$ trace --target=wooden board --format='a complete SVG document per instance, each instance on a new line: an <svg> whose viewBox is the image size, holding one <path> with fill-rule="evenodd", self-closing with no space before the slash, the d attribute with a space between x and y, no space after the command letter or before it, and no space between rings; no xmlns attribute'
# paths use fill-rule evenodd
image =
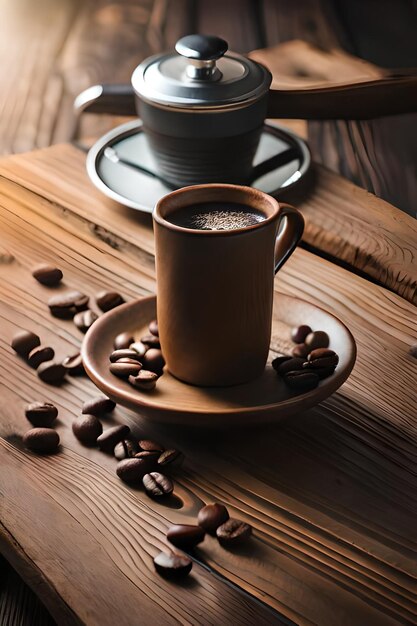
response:
<svg viewBox="0 0 417 626"><path fill-rule="evenodd" d="M70 322L50 318L45 304L50 290L34 282L29 269L39 260L55 261L65 272L65 284L92 295L101 289L117 286L128 300L154 290L153 244L149 218L107 203L85 182L80 153L64 147L3 161L0 189L0 325L0 374L2 403L0 407L0 488L1 550L43 599L59 624L132 624L132 618L143 623L281 623L278 612L297 624L380 625L416 622L417 555L416 398L413 394L417 362L407 353L416 336L415 307L401 297L304 250L298 250L277 278L276 288L317 303L341 318L349 326L358 344L358 360L351 377L336 395L315 409L274 427L199 435L190 430L147 425L136 415L118 408L108 423L128 423L134 430L183 449L187 462L175 482L182 508L168 508L121 484L115 475L115 459L78 445L69 428L83 401L94 393L92 383L81 378L56 389L45 386L9 349L10 338L17 327L31 328L56 349L59 359L78 346L82 337ZM150 557L164 544L164 533L170 522L193 521L201 503L217 499L226 502L233 514L254 524L254 544L232 554L208 540L198 552L208 569L195 565L193 578L183 587L166 583L154 574ZM55 401L61 412L58 427L64 450L52 458L39 458L21 449L20 437L28 426L22 412L26 402L44 398ZM24 172L32 191L22 186Z"/></svg>
<svg viewBox="0 0 417 626"><path fill-rule="evenodd" d="M412 302L417 303L417 221L330 171L320 166L315 166L313 179L310 184L283 194L282 198L300 208L307 221L303 240L308 247L342 263L392 290ZM111 241L114 247L127 246L119 240L119 235L127 240L130 246L139 245L149 253L153 252L148 238L138 241L138 234L131 231L131 219L143 224L150 224L150 216L119 206L117 210L118 219L117 234L113 232L114 210L115 204L93 188L85 173L85 155L73 146L60 146L30 154L22 158L14 156L0 162L0 173L18 185L6 184L12 196L19 196L21 184L42 197L50 197L65 206L66 219L87 229L93 229L98 236ZM151 259L147 256L146 265L151 264Z"/></svg>

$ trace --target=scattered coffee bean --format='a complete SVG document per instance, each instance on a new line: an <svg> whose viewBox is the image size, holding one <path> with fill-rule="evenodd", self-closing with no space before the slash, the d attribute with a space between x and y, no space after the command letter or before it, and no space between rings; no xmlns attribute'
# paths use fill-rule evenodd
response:
<svg viewBox="0 0 417 626"><path fill-rule="evenodd" d="M76 438L84 444L89 445L95 445L98 437L102 434L103 430L102 424L97 417L93 415L83 414L75 419L72 424L72 431Z"/></svg>
<svg viewBox="0 0 417 626"><path fill-rule="evenodd" d="M208 533L215 536L217 528L229 520L229 514L226 507L222 504L218 503L213 503L205 506L199 511L197 521L199 525Z"/></svg>
<svg viewBox="0 0 417 626"><path fill-rule="evenodd" d="M180 451L173 449L168 449L161 453L158 459L158 466L162 469L167 470L173 468L179 467L182 463L184 459L184 455Z"/></svg>
<svg viewBox="0 0 417 626"><path fill-rule="evenodd" d="M15 352L24 358L27 358L28 354L36 347L40 346L40 340L39 336L30 331L23 330L17 332L13 337L11 344L11 346Z"/></svg>
<svg viewBox="0 0 417 626"><path fill-rule="evenodd" d="M143 344L143 343L139 341L132 343L129 347L130 349L134 351L138 354L139 358L143 357L146 352L149 348Z"/></svg>
<svg viewBox="0 0 417 626"><path fill-rule="evenodd" d="M23 440L25 447L36 453L45 454L49 454L55 452L59 445L60 439L58 434L53 428L33 428L25 433Z"/></svg>
<svg viewBox="0 0 417 626"><path fill-rule="evenodd" d="M288 371L302 370L305 360L301 358L294 358L289 357L286 361L284 361L278 366L277 371L279 375L284 376Z"/></svg>
<svg viewBox="0 0 417 626"><path fill-rule="evenodd" d="M149 472L149 461L142 458L128 458L119 461L117 465L116 472L120 479L127 483L136 484L140 483L145 475Z"/></svg>
<svg viewBox="0 0 417 626"><path fill-rule="evenodd" d="M66 371L68 375L73 376L80 376L86 374L84 367L82 357L80 353L75 353L75 354L65 357L62 364Z"/></svg>
<svg viewBox="0 0 417 626"><path fill-rule="evenodd" d="M134 343L134 337L130 334L132 333L124 332L116 336L114 340L114 346L115 350L128 349L131 344Z"/></svg>
<svg viewBox="0 0 417 626"><path fill-rule="evenodd" d="M55 420L58 414L58 410L52 403L44 402L34 402L27 405L25 409L25 415L27 419L31 422L33 426L38 427L50 427Z"/></svg>
<svg viewBox="0 0 417 626"><path fill-rule="evenodd" d="M135 456L139 449L137 442L131 439L124 439L115 445L114 450L114 456L119 460L125 459L127 458L131 458Z"/></svg>
<svg viewBox="0 0 417 626"><path fill-rule="evenodd" d="M107 397L103 395L92 398L84 403L82 409L82 414L90 414L95 415L99 417L114 410L116 403Z"/></svg>
<svg viewBox="0 0 417 626"><path fill-rule="evenodd" d="M285 383L291 388L300 391L307 391L313 389L317 387L319 382L319 378L317 374L311 371L307 371L305 370L292 371L288 372L284 377Z"/></svg>
<svg viewBox="0 0 417 626"><path fill-rule="evenodd" d="M293 328L291 332L291 338L294 343L298 344L302 344L305 340L308 335L312 332L312 329L307 325L300 325L300 326Z"/></svg>
<svg viewBox="0 0 417 626"><path fill-rule="evenodd" d="M77 291L68 291L68 292L57 294L48 299L48 306L52 315L59 318L66 319L72 319L76 313L85 309L88 305L89 297Z"/></svg>
<svg viewBox="0 0 417 626"><path fill-rule="evenodd" d="M51 361L49 361L40 364L37 370L37 374L40 379L44 382L51 385L58 385L62 384L65 378L66 371L62 364Z"/></svg>
<svg viewBox="0 0 417 626"><path fill-rule="evenodd" d="M40 264L34 268L32 272L32 276L40 283L46 286L52 287L53 286L57 286L63 278L63 274L61 270L51 265L47 264Z"/></svg>
<svg viewBox="0 0 417 626"><path fill-rule="evenodd" d="M140 341L144 344L150 348L160 349L160 342L158 337L154 335L150 334L142 337L141 337Z"/></svg>
<svg viewBox="0 0 417 626"><path fill-rule="evenodd" d="M304 343L302 344L298 344L291 350L293 357L305 359L307 356L309 352L309 350L305 344Z"/></svg>
<svg viewBox="0 0 417 626"><path fill-rule="evenodd" d="M412 357L417 358L417 343L415 344L413 344L409 349L409 353Z"/></svg>
<svg viewBox="0 0 417 626"><path fill-rule="evenodd" d="M126 425L116 425L118 426L111 427L104 431L97 439L97 445L101 451L109 453L113 453L115 447L117 443L122 440L127 438L130 433L130 428Z"/></svg>
<svg viewBox="0 0 417 626"><path fill-rule="evenodd" d="M142 368L141 363L136 360L131 359L127 358L123 358L118 361L110 364L109 369L112 374L121 378L127 379L131 376L136 377Z"/></svg>
<svg viewBox="0 0 417 626"><path fill-rule="evenodd" d="M41 363L52 360L54 358L55 354L54 350L50 347L39 346L33 349L29 354L27 358L28 363L32 368L37 369Z"/></svg>
<svg viewBox="0 0 417 626"><path fill-rule="evenodd" d="M307 336L305 340L305 344L309 352L317 348L327 348L329 345L329 337L327 333L323 331L314 331Z"/></svg>
<svg viewBox="0 0 417 626"><path fill-rule="evenodd" d="M192 550L197 545L203 541L205 536L205 532L201 526L182 524L175 524L170 527L167 532L167 539L176 547L186 551Z"/></svg>
<svg viewBox="0 0 417 626"><path fill-rule="evenodd" d="M73 321L75 325L81 332L86 333L88 330L98 318L98 316L95 312L90 309L87 309L78 313L74 316Z"/></svg>
<svg viewBox="0 0 417 626"><path fill-rule="evenodd" d="M159 332L157 320L152 320L149 325L149 332L153 335L157 337L159 337Z"/></svg>
<svg viewBox="0 0 417 626"><path fill-rule="evenodd" d="M157 373L155 374L161 375L165 365L165 361L162 354L161 350L152 348L150 348L145 354L142 358L142 363L144 367L148 370Z"/></svg>
<svg viewBox="0 0 417 626"><path fill-rule="evenodd" d="M252 529L250 525L242 521L232 518L231 518L217 528L216 535L220 543L225 546L231 546L238 545L246 541L252 535Z"/></svg>
<svg viewBox="0 0 417 626"><path fill-rule="evenodd" d="M168 553L162 552L154 558L154 561L155 570L163 577L170 580L174 580L183 578L189 574L192 568L192 560L185 555L176 554L172 552Z"/></svg>
<svg viewBox="0 0 417 626"><path fill-rule="evenodd" d="M146 491L150 496L157 498L170 495L173 491L174 487L173 482L166 476L158 472L151 472L143 475L143 484Z"/></svg>
<svg viewBox="0 0 417 626"><path fill-rule="evenodd" d="M277 371L279 370L280 365L287 361L291 359L291 357L286 355L282 355L273 359L273 360L271 364L273 368Z"/></svg>
<svg viewBox="0 0 417 626"><path fill-rule="evenodd" d="M135 454L136 459L137 458L143 458L147 460L153 464L152 470L153 469L157 470L157 462L160 455L160 451L141 450Z"/></svg>
<svg viewBox="0 0 417 626"><path fill-rule="evenodd" d="M114 350L111 354L109 358L111 362L116 362L120 359L125 358L133 359L137 361L140 361L140 357L138 353L135 351L131 349L127 348L128 349L122 349Z"/></svg>
<svg viewBox="0 0 417 626"><path fill-rule="evenodd" d="M339 361L339 357L334 351L327 348L317 348L312 351L307 358L307 362L303 364L305 368L314 368L312 369L321 368L336 367Z"/></svg>
<svg viewBox="0 0 417 626"><path fill-rule="evenodd" d="M96 303L99 308L104 312L106 312L124 303L125 302L123 298L120 294L116 292L107 291L103 291L96 295Z"/></svg>
<svg viewBox="0 0 417 626"><path fill-rule="evenodd" d="M137 376L129 376L128 380L131 385L143 391L149 391L155 388L158 377L156 373L146 370L141 369Z"/></svg>
<svg viewBox="0 0 417 626"><path fill-rule="evenodd" d="M164 448L158 443L152 440L146 439L140 439L138 443L141 450L146 451L156 451L160 453L164 451Z"/></svg>

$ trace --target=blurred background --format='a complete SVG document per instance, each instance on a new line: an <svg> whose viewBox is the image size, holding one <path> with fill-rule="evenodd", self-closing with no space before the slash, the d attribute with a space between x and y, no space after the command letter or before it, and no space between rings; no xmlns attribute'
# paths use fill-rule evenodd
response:
<svg viewBox="0 0 417 626"><path fill-rule="evenodd" d="M319 83L371 78L378 76L379 68L417 68L417 0L232 0L0 0L0 46L3 62L0 66L0 154L27 151L70 140L74 126L73 101L78 93L96 83L127 82L135 66L148 55L173 47L176 40L185 34L199 32L219 35L227 40L231 49L244 53L271 47L254 55L273 70L275 85L297 84L308 86ZM284 122L308 139L315 159L410 213L414 214L417 191L417 115L408 115L363 122ZM98 116L84 116L81 127L84 137L95 138L120 121Z"/></svg>

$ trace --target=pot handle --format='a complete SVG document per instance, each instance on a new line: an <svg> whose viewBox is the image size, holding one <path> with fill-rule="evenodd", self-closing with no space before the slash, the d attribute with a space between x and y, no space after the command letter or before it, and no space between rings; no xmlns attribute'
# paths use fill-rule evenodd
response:
<svg viewBox="0 0 417 626"><path fill-rule="evenodd" d="M288 204L279 202L280 210L280 221L284 220L283 226L276 239L274 256L275 258L275 273L277 273L292 254L301 239L304 229L304 219L301 213L295 208Z"/></svg>
<svg viewBox="0 0 417 626"><path fill-rule="evenodd" d="M351 120L370 119L385 116L408 113L417 111L417 73L411 71L402 74L396 73L375 80L352 84L337 85L314 88L281 90L271 89L269 95L267 117L295 119L347 119Z"/></svg>
<svg viewBox="0 0 417 626"><path fill-rule="evenodd" d="M135 95L133 88L130 84L103 84L101 85L95 85L85 90L78 95L74 102L74 110L77 116L83 113L95 113L116 115L123 116L136 116Z"/></svg>

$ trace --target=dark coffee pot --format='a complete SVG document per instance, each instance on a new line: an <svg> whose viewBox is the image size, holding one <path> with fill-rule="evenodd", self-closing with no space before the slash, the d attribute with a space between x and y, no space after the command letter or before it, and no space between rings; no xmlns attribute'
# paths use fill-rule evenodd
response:
<svg viewBox="0 0 417 626"><path fill-rule="evenodd" d="M215 36L190 35L178 40L175 52L155 55L143 61L133 72L131 85L97 85L81 93L74 103L77 111L133 115L137 113L141 119L161 177L178 187L199 183L222 182L245 184L252 179L253 160L266 117L317 119L365 119L417 110L417 77L413 75L388 75L381 79L354 84L308 89L270 90L272 76L266 67L244 56L229 52L227 42Z"/></svg>

